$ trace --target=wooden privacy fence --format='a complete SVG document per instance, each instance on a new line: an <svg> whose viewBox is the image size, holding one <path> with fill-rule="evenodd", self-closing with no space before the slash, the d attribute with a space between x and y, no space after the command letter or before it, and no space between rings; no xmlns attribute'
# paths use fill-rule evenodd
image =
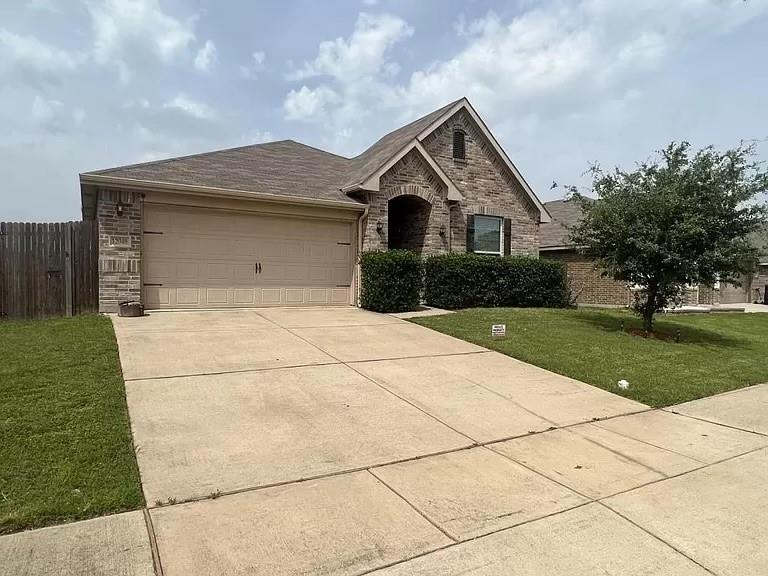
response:
<svg viewBox="0 0 768 576"><path fill-rule="evenodd" d="M98 230L96 221L82 221L59 223L28 223L0 222L0 318L37 318L60 315L72 315L98 311Z"/></svg>

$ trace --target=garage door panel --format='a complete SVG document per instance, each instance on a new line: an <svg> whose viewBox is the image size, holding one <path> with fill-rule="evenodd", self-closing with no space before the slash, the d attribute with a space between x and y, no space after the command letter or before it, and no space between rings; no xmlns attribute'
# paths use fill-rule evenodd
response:
<svg viewBox="0 0 768 576"><path fill-rule="evenodd" d="M335 285L342 284L351 284L351 272L347 266L338 266L330 269L331 275L331 283Z"/></svg>
<svg viewBox="0 0 768 576"><path fill-rule="evenodd" d="M172 275L172 279L179 282L183 282L193 280L195 280L200 277L200 266L198 262L190 261L177 261L176 263L172 262L167 266L171 270L175 270L175 274Z"/></svg>
<svg viewBox="0 0 768 576"><path fill-rule="evenodd" d="M143 214L144 228L147 231L171 230L171 214L163 211L148 210Z"/></svg>
<svg viewBox="0 0 768 576"><path fill-rule="evenodd" d="M332 252L331 261L334 263L338 263L342 262L346 264L346 263L350 261L351 247L349 246L341 245L337 245L333 247Z"/></svg>
<svg viewBox="0 0 768 576"><path fill-rule="evenodd" d="M145 234L143 240L144 250L158 255L170 253L173 247L169 247L168 238L163 234Z"/></svg>
<svg viewBox="0 0 768 576"><path fill-rule="evenodd" d="M332 271L327 268L316 267L312 267L308 269L308 280L312 283L319 284L328 284L332 282Z"/></svg>
<svg viewBox="0 0 768 576"><path fill-rule="evenodd" d="M259 257L263 259L281 259L285 258L287 253L286 246L287 241L273 240L262 240L259 244L260 248L259 253Z"/></svg>
<svg viewBox="0 0 768 576"><path fill-rule="evenodd" d="M350 302L350 290L349 286L344 288L337 288L331 289L331 293L330 304L344 304Z"/></svg>
<svg viewBox="0 0 768 576"><path fill-rule="evenodd" d="M153 283L167 281L173 277L173 273L172 268L173 264L165 261L158 260L149 262L145 267L145 275L144 282L149 283Z"/></svg>
<svg viewBox="0 0 768 576"><path fill-rule="evenodd" d="M286 265L282 267L283 271L282 279L286 281L289 284L305 283L308 279L308 268L304 265Z"/></svg>
<svg viewBox="0 0 768 576"><path fill-rule="evenodd" d="M181 306L198 306L202 304L200 297L200 289L196 288L180 288L175 288L176 298L176 303Z"/></svg>
<svg viewBox="0 0 768 576"><path fill-rule="evenodd" d="M285 245L285 257L290 260L302 260L306 258L306 243L294 240L286 240Z"/></svg>
<svg viewBox="0 0 768 576"><path fill-rule="evenodd" d="M234 272L232 263L228 262L206 262L206 272L204 276L204 280L213 281L222 280L231 282L234 278Z"/></svg>
<svg viewBox="0 0 768 576"><path fill-rule="evenodd" d="M151 308L154 307L170 306L171 303L170 296L171 291L167 288L161 287L145 287L145 302L147 306Z"/></svg>
<svg viewBox="0 0 768 576"><path fill-rule="evenodd" d="M148 204L145 208L145 230L153 225L155 234L145 234L143 283L163 286L145 286L145 301L149 308L178 307L270 306L322 304L349 304L350 288L342 286L350 283L353 257L351 246L346 244L352 236L351 222L238 213L203 209L162 206Z"/></svg>
<svg viewBox="0 0 768 576"><path fill-rule="evenodd" d="M247 284L252 285L256 279L256 269L254 264L246 263L237 263L233 265L235 285Z"/></svg>
<svg viewBox="0 0 768 576"><path fill-rule="evenodd" d="M205 292L206 296L206 303L210 306L214 306L225 305L229 304L228 295L229 297L229 289L225 288L207 288Z"/></svg>
<svg viewBox="0 0 768 576"><path fill-rule="evenodd" d="M244 288L235 288L233 291L233 304L243 306L255 305L259 303L256 298L256 290L253 288L248 289Z"/></svg>

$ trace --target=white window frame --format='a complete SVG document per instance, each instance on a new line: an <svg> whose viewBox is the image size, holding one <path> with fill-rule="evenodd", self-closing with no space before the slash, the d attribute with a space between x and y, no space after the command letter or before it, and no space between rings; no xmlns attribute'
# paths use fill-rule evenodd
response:
<svg viewBox="0 0 768 576"><path fill-rule="evenodd" d="M475 234L473 234L473 252L479 254L494 255L503 256L504 240L504 217L482 214L476 214L474 217L474 224ZM499 221L499 251L491 251L477 250L474 245L476 238L477 224L478 218L483 219L481 218L491 219Z"/></svg>

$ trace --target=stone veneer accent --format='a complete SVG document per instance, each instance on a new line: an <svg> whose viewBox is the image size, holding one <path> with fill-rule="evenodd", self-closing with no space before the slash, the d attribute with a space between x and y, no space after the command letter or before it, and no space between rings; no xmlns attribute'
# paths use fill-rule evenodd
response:
<svg viewBox="0 0 768 576"><path fill-rule="evenodd" d="M98 193L96 215L99 225L99 312L115 312L119 301L131 299L140 300L142 292L141 277L142 231L142 199L140 193L120 190L109 190L101 189ZM117 205L122 204L122 217L117 214Z"/></svg>

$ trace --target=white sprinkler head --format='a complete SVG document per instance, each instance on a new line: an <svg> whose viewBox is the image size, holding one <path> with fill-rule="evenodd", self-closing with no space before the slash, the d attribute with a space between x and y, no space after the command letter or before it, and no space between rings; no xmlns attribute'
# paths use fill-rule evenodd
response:
<svg viewBox="0 0 768 576"><path fill-rule="evenodd" d="M629 388L629 382L623 379L618 381L617 385L621 390L625 390Z"/></svg>

